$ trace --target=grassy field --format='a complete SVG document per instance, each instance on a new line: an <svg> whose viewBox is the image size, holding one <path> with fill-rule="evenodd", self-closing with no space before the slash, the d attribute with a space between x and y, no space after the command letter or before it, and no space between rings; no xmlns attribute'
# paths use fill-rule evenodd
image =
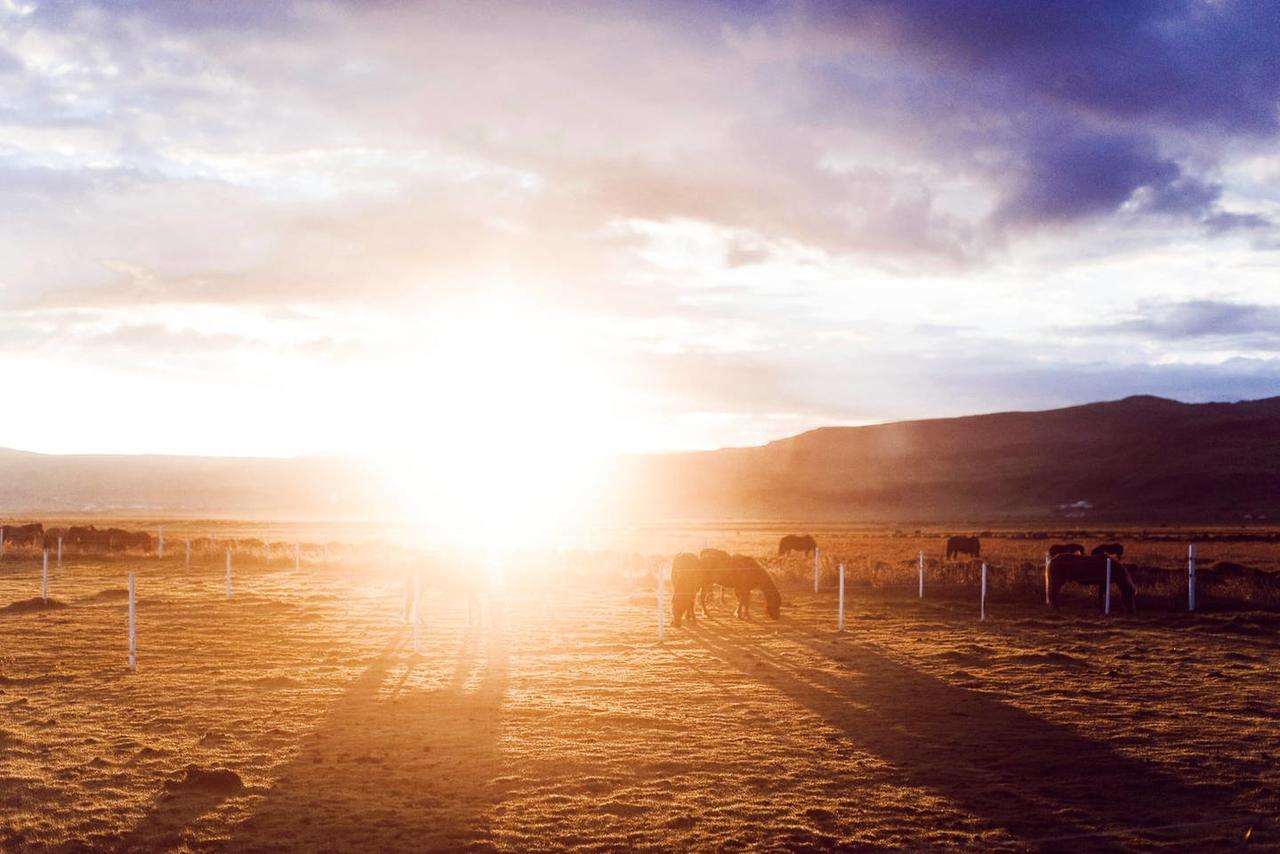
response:
<svg viewBox="0 0 1280 854"><path fill-rule="evenodd" d="M1192 616L1151 608L1132 618L1101 618L1081 592L1054 615L1032 597L994 596L988 622L979 624L973 588L942 584L920 603L906 561L938 551L938 537L815 530L829 556L889 569L849 587L847 632L835 633L835 596L784 581L783 620L736 621L726 607L658 643L651 571L661 554L711 544L765 555L777 529L671 529L598 533L583 545L616 552L511 563L500 627L468 627L464 599L428 588L416 655L410 628L401 622L406 563L366 548L303 564L237 557L234 596L226 599L220 557L117 558L72 557L49 578L53 608L36 605L40 566L34 555L8 554L0 571L0 850L336 851L579 848L586 850L957 846L985 850L1237 850L1246 840L1261 851L1280 847L1280 728L1275 727L1280 620L1270 612L1238 610ZM126 670L125 577L133 571L138 581L138 671ZM992 561L1039 561L1044 541L990 538ZM1277 544L1224 542L1220 559L1265 565ZM1153 559L1181 561L1185 544L1151 541Z"/></svg>

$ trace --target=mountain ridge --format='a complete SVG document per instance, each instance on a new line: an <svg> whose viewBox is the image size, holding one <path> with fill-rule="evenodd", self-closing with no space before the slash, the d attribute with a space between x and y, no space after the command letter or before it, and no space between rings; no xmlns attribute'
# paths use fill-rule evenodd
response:
<svg viewBox="0 0 1280 854"><path fill-rule="evenodd" d="M1188 403L1149 395L1037 411L1021 410L855 426L825 426L756 446L617 457L597 501L600 521L773 518L902 522L1098 517L1118 521L1280 519L1280 396L1237 402ZM176 455L45 454L0 447L0 514L137 512L239 516L372 518L395 511L370 465L335 457L207 457Z"/></svg>

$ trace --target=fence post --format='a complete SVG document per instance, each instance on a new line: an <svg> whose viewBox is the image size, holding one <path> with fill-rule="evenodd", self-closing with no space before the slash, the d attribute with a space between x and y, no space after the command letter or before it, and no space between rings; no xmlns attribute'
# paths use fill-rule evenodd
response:
<svg viewBox="0 0 1280 854"><path fill-rule="evenodd" d="M1104 599L1104 614L1109 616L1110 610L1112 574L1112 558L1108 556L1106 560L1106 569Z"/></svg>
<svg viewBox="0 0 1280 854"><path fill-rule="evenodd" d="M413 590L413 574L412 570L407 570L404 583L404 598L401 622L406 623L412 618L413 614L414 601Z"/></svg>
<svg viewBox="0 0 1280 854"><path fill-rule="evenodd" d="M985 621L986 615L985 608L985 604L987 593L987 563L984 561L981 566L980 617L980 621Z"/></svg>
<svg viewBox="0 0 1280 854"><path fill-rule="evenodd" d="M4 542L4 530L3 526L0 526L0 557L3 557L5 540Z"/></svg>
<svg viewBox="0 0 1280 854"><path fill-rule="evenodd" d="M57 566L60 570L62 566L63 538L64 537L60 536L57 539Z"/></svg>
<svg viewBox="0 0 1280 854"><path fill-rule="evenodd" d="M188 570L190 567L191 545L190 540L188 537L185 542L185 566Z"/></svg>
<svg viewBox="0 0 1280 854"><path fill-rule="evenodd" d="M819 593L820 556L820 551L819 547L815 546L814 554L813 573L813 585L814 593Z"/></svg>
<svg viewBox="0 0 1280 854"><path fill-rule="evenodd" d="M46 604L48 601L48 548L43 549L42 571L41 584L41 593L42 599Z"/></svg>
<svg viewBox="0 0 1280 854"><path fill-rule="evenodd" d="M225 595L228 600L232 599L232 557L230 548L227 548L225 555Z"/></svg>
<svg viewBox="0 0 1280 854"><path fill-rule="evenodd" d="M1044 561L1044 580L1045 604L1051 604L1050 593L1049 572L1051 560L1049 552L1046 549Z"/></svg>
<svg viewBox="0 0 1280 854"><path fill-rule="evenodd" d="M420 596L415 593L411 618L412 626L414 655L420 654L420 631L421 621Z"/></svg>
<svg viewBox="0 0 1280 854"><path fill-rule="evenodd" d="M158 558L162 559L164 555L164 532L162 526L158 528Z"/></svg>
<svg viewBox="0 0 1280 854"><path fill-rule="evenodd" d="M135 575L131 572L128 577L128 666L130 671L136 671L137 662L136 657L136 619L135 596Z"/></svg>
<svg viewBox="0 0 1280 854"><path fill-rule="evenodd" d="M920 550L918 554L918 598L923 599L924 591L924 578L925 562L924 551Z"/></svg>
<svg viewBox="0 0 1280 854"><path fill-rule="evenodd" d="M656 592L657 606L658 636L659 643L664 642L665 632L665 616L663 600L664 598L664 578L663 567L660 563L657 572Z"/></svg>
<svg viewBox="0 0 1280 854"><path fill-rule="evenodd" d="M1196 604L1196 559L1195 544L1191 543L1188 547L1188 602L1189 612L1194 612Z"/></svg>
<svg viewBox="0 0 1280 854"><path fill-rule="evenodd" d="M843 632L845 628L845 611L844 607L845 587L845 565L844 561L839 561L838 600L838 631Z"/></svg>

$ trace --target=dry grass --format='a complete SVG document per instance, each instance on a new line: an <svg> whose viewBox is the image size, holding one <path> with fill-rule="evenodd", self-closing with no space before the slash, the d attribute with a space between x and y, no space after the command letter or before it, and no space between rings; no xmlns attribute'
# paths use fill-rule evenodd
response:
<svg viewBox="0 0 1280 854"><path fill-rule="evenodd" d="M0 850L424 850L561 848L940 847L998 850L1233 850L1251 826L1258 846L1280 844L1272 818L1280 791L1274 674L1280 659L1274 616L1256 613L1100 619L1081 595L1056 616L1015 597L993 602L990 622L976 622L976 601L963 589L920 603L898 581L850 586L848 633L834 634L834 598L787 586L783 622L740 622L722 613L655 644L655 602L642 581L653 560L556 561L557 573L533 571L512 589L502 631L467 629L464 601L429 592L420 656L399 621L404 579L395 563L350 558L339 564L240 566L231 602L222 593L222 563L213 559L184 570L181 558L72 561L51 579L51 594L65 609L26 608L0 616ZM0 607L38 592L39 563L10 557L0 564ZM138 572L139 671L125 671L125 572ZM918 549L911 537L847 538L891 569ZM1043 548L1011 543L990 546L1013 560ZM649 552L673 550L661 537Z"/></svg>

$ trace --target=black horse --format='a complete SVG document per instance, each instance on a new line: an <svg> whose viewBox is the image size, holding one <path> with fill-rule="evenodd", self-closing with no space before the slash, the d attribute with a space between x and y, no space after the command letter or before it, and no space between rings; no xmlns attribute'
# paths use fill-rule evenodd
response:
<svg viewBox="0 0 1280 854"><path fill-rule="evenodd" d="M812 555L819 548L813 536L807 535L786 535L780 539L777 555L782 556L794 551L802 552L807 555Z"/></svg>
<svg viewBox="0 0 1280 854"><path fill-rule="evenodd" d="M946 560L952 560L961 555L966 555L975 560L979 558L981 545L978 537L950 536L946 543Z"/></svg>
<svg viewBox="0 0 1280 854"><path fill-rule="evenodd" d="M1051 558L1061 555L1066 555L1073 554L1082 556L1086 553L1083 545L1076 543L1070 543L1068 544L1056 544L1049 547L1048 553Z"/></svg>
<svg viewBox="0 0 1280 854"><path fill-rule="evenodd" d="M1116 558L1122 557L1124 553L1124 548L1122 544L1116 543L1105 543L1097 546L1089 552L1094 556L1110 556Z"/></svg>
<svg viewBox="0 0 1280 854"><path fill-rule="evenodd" d="M1096 586L1098 590L1098 603L1101 610L1105 601L1107 566L1110 562L1111 582L1119 587L1125 611L1131 614L1135 611L1136 588L1127 568L1116 560L1101 556L1060 555L1051 560L1046 570L1046 584L1050 606L1057 611L1059 607L1059 593L1065 583L1072 582L1086 586Z"/></svg>

